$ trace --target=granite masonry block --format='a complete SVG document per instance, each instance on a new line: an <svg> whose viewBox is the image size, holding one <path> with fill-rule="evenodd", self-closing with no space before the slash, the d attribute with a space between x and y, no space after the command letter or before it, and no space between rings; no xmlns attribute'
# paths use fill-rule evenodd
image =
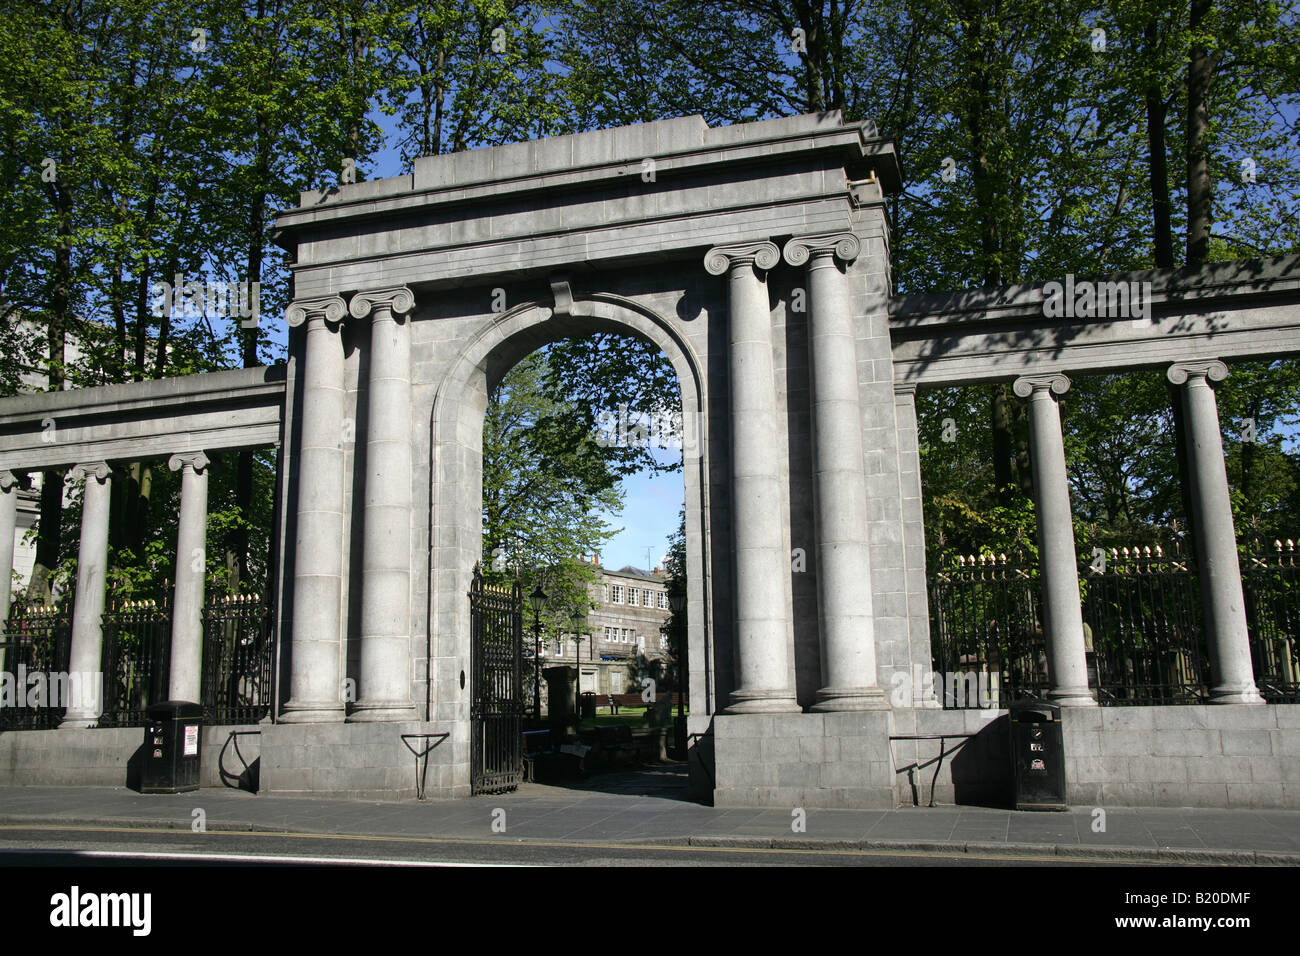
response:
<svg viewBox="0 0 1300 956"><path fill-rule="evenodd" d="M1223 783L1154 783L1153 788L1153 805L1167 807L1180 807L1203 808L1223 807L1227 805L1227 785Z"/></svg>
<svg viewBox="0 0 1300 956"><path fill-rule="evenodd" d="M1222 754L1229 756L1264 756L1273 754L1273 743L1272 732L1265 730L1224 730L1220 732Z"/></svg>
<svg viewBox="0 0 1300 956"><path fill-rule="evenodd" d="M1227 787L1227 806L1231 808L1252 809L1268 809L1285 807L1285 789L1283 783L1261 782L1246 784L1228 782Z"/></svg>
<svg viewBox="0 0 1300 956"><path fill-rule="evenodd" d="M1186 782L1189 778L1188 762L1181 757L1165 757L1143 756L1128 758L1127 779L1133 782L1166 783L1171 782Z"/></svg>
<svg viewBox="0 0 1300 956"><path fill-rule="evenodd" d="M1149 707L1109 707L1098 709L1102 712L1103 728L1107 733L1114 733L1132 731L1147 731L1154 730L1154 716L1153 711L1157 708Z"/></svg>
<svg viewBox="0 0 1300 956"><path fill-rule="evenodd" d="M1283 706L1267 706L1236 704L1213 705L1198 709L1208 710L1206 727L1220 729L1246 730L1251 729L1271 730L1278 726L1278 714ZM1168 710L1183 709L1166 707L1160 710Z"/></svg>
<svg viewBox="0 0 1300 956"><path fill-rule="evenodd" d="M1220 726L1210 719L1207 706L1189 705L1185 706L1152 707L1153 727L1157 730L1178 730L1205 729Z"/></svg>
<svg viewBox="0 0 1300 956"><path fill-rule="evenodd" d="M1179 755L1192 756L1215 755L1222 753L1220 732L1192 730L1190 731L1155 731L1150 742L1150 752L1154 755Z"/></svg>

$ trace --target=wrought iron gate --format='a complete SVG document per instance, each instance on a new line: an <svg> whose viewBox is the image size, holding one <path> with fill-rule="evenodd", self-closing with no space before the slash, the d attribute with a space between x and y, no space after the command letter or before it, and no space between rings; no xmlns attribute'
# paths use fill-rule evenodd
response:
<svg viewBox="0 0 1300 956"><path fill-rule="evenodd" d="M517 582L508 588L485 585L476 566L470 594L472 658L471 747L471 785L473 794L499 793L516 789L522 777L522 754L521 721L523 710L521 671L522 635L522 596Z"/></svg>

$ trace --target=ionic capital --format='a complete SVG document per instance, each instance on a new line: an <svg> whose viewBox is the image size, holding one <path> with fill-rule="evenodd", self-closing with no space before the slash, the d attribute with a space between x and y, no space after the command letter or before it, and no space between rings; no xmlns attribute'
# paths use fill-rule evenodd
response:
<svg viewBox="0 0 1300 956"><path fill-rule="evenodd" d="M847 264L857 258L860 252L860 241L853 233L839 232L802 237L794 237L784 246L784 260L792 266L800 266L814 259L836 257Z"/></svg>
<svg viewBox="0 0 1300 956"><path fill-rule="evenodd" d="M751 265L764 270L769 270L775 267L780 260L780 254L776 245L769 241L760 241L716 246L709 250L704 259L704 267L711 275L722 275L734 266Z"/></svg>
<svg viewBox="0 0 1300 956"><path fill-rule="evenodd" d="M1200 360L1176 363L1168 368L1166 375L1168 381L1175 385L1182 385L1190 381L1201 380L1207 383L1211 381L1216 382L1224 380L1228 373L1227 366L1220 360Z"/></svg>
<svg viewBox="0 0 1300 956"><path fill-rule="evenodd" d="M202 450L192 452L180 453L172 455L169 460L169 470L176 471L188 466L196 473L204 471L210 465L210 461Z"/></svg>
<svg viewBox="0 0 1300 956"><path fill-rule="evenodd" d="M69 477L74 480L80 478L93 478L102 483L109 479L112 473L112 468L104 461L95 461L97 462L80 463L73 466L69 472Z"/></svg>
<svg viewBox="0 0 1300 956"><path fill-rule="evenodd" d="M338 295L320 298L297 300L289 305L285 314L287 324L291 327L298 327L310 319L320 318L329 323L340 323L348 312L347 303Z"/></svg>
<svg viewBox="0 0 1300 956"><path fill-rule="evenodd" d="M354 318L363 319L376 309L386 309L394 315L403 315L412 311L414 307L414 297L412 292L406 285L392 289L358 292L352 297L348 310Z"/></svg>
<svg viewBox="0 0 1300 956"><path fill-rule="evenodd" d="M28 476L24 473L15 472L7 469L0 470L0 492L8 493L13 491L18 488L26 489L28 486Z"/></svg>
<svg viewBox="0 0 1300 956"><path fill-rule="evenodd" d="M1070 382L1067 376L1061 373L1037 373L1018 377L1013 384L1013 390L1016 395L1022 398L1026 398L1037 392L1046 392L1049 398L1052 394L1061 395L1066 393L1070 386Z"/></svg>

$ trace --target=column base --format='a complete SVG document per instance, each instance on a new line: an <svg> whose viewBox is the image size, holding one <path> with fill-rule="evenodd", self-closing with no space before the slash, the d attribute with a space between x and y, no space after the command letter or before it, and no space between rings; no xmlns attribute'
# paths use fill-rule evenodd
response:
<svg viewBox="0 0 1300 956"><path fill-rule="evenodd" d="M1072 687L1054 688L1048 692L1047 699L1063 707L1092 707L1099 706L1089 687Z"/></svg>
<svg viewBox="0 0 1300 956"><path fill-rule="evenodd" d="M1221 685L1210 690L1210 704L1239 704L1262 705L1267 703L1261 695L1254 683L1243 686Z"/></svg>
<svg viewBox="0 0 1300 956"><path fill-rule="evenodd" d="M58 726L58 730L71 729L87 729L96 728L98 723L99 715L90 714L92 715L74 713L68 712Z"/></svg>
<svg viewBox="0 0 1300 956"><path fill-rule="evenodd" d="M810 708L812 712L841 712L890 710L890 704L882 690L877 687L850 687L846 688L824 688L817 691L816 696L817 700Z"/></svg>
<svg viewBox="0 0 1300 956"><path fill-rule="evenodd" d="M346 717L347 722L387 722L408 721L417 720L415 705L409 701L390 700L392 701L359 701L353 704L351 712Z"/></svg>
<svg viewBox="0 0 1300 956"><path fill-rule="evenodd" d="M299 702L289 701L283 708L278 719L278 723L296 724L342 722L345 718L344 705L340 702Z"/></svg>
<svg viewBox="0 0 1300 956"><path fill-rule="evenodd" d="M730 703L722 712L728 714L798 713L803 712L791 690L749 690L733 691L730 695Z"/></svg>

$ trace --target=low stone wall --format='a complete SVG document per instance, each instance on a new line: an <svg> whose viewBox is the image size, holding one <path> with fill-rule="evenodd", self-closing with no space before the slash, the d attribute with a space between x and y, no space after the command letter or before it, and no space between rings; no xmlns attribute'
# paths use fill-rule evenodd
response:
<svg viewBox="0 0 1300 956"><path fill-rule="evenodd" d="M894 806L893 777L888 744L892 716L888 710L856 713L745 715L718 715L713 718L714 769L717 776L713 792L714 806L814 808L888 808Z"/></svg>
<svg viewBox="0 0 1300 956"><path fill-rule="evenodd" d="M418 751L435 744L428 754L424 777L426 796L433 798L457 798L470 796L469 723L337 723L263 725L262 729L260 793L277 795L398 801L416 797L416 756L402 739L402 734L435 734L450 731L453 735L442 741L414 739L409 743Z"/></svg>
<svg viewBox="0 0 1300 956"><path fill-rule="evenodd" d="M139 766L143 756L144 729L139 727L0 732L0 786L63 786L138 787ZM260 751L259 725L202 727L200 738L201 765L200 780L202 787L230 787L256 791Z"/></svg>
<svg viewBox="0 0 1300 956"><path fill-rule="evenodd" d="M1300 705L1204 705L1192 706L1064 708L1063 719L1067 796L1071 805L1300 809ZM1005 711L915 711L895 711L895 736L951 734L934 791L936 803L1010 806L1012 789L1008 719ZM912 766L921 805L928 803L940 740L894 740L895 793L900 804L911 805L913 796L906 768Z"/></svg>

